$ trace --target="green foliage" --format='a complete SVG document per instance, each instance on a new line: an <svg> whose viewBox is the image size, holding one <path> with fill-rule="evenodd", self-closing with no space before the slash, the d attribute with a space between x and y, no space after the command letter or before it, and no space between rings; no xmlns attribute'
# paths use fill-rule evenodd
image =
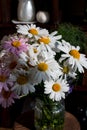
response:
<svg viewBox="0 0 87 130"><path fill-rule="evenodd" d="M81 50L81 52L85 52L87 55L87 37L85 33L86 32L84 32L77 26L75 26L70 23L61 23L60 25L59 23L58 30L58 34L61 34L64 40L66 40L66 41L71 43L72 45L76 46L80 46Z"/></svg>

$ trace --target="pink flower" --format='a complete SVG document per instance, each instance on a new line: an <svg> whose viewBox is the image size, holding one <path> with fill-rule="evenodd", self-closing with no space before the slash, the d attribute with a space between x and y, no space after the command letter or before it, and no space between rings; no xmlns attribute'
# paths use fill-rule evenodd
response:
<svg viewBox="0 0 87 130"><path fill-rule="evenodd" d="M13 70L17 68L17 66L20 67L19 65L20 65L18 61L19 58L15 55L6 51L4 55L0 58L0 67L6 69L7 69L12 72Z"/></svg>
<svg viewBox="0 0 87 130"><path fill-rule="evenodd" d="M0 69L0 91L1 93L2 89L5 89L6 91L10 90L8 89L13 86L13 81L10 80L10 74L8 70Z"/></svg>
<svg viewBox="0 0 87 130"><path fill-rule="evenodd" d="M26 41L27 43L27 39L21 37L17 38L19 37L12 37L6 41L5 40L3 45L2 45L4 49L8 51L9 52L14 53L12 54L18 55L22 52L27 50L28 43L27 45Z"/></svg>
<svg viewBox="0 0 87 130"><path fill-rule="evenodd" d="M14 99L18 99L19 98L15 92L8 90L10 91L5 91L4 88L0 94L0 104L3 105L1 106L5 108L10 106L14 103L15 103Z"/></svg>

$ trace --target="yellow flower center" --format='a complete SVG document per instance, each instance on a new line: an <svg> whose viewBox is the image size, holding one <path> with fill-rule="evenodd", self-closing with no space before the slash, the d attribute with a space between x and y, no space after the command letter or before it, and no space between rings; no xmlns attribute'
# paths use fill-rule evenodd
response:
<svg viewBox="0 0 87 130"><path fill-rule="evenodd" d="M43 62L43 63L38 64L38 70L43 71L49 70L48 69L48 64L47 64Z"/></svg>
<svg viewBox="0 0 87 130"><path fill-rule="evenodd" d="M62 72L68 74L69 72L69 67L68 66L64 66L62 71L64 71Z"/></svg>
<svg viewBox="0 0 87 130"><path fill-rule="evenodd" d="M10 96L12 92L10 91L5 91L3 88L2 93L3 97L6 99L8 99Z"/></svg>
<svg viewBox="0 0 87 130"><path fill-rule="evenodd" d="M20 75L17 79L17 83L21 85L23 85L27 83L28 79L28 77L23 75Z"/></svg>
<svg viewBox="0 0 87 130"><path fill-rule="evenodd" d="M49 37L42 37L39 39L38 40L39 43L42 42L45 44L49 44L50 42L50 41Z"/></svg>
<svg viewBox="0 0 87 130"><path fill-rule="evenodd" d="M74 49L70 51L69 54L75 58L78 59L80 58L80 53L76 50Z"/></svg>
<svg viewBox="0 0 87 130"><path fill-rule="evenodd" d="M55 84L54 83L52 87L53 91L57 92L60 91L61 87L60 84L56 83Z"/></svg>
<svg viewBox="0 0 87 130"><path fill-rule="evenodd" d="M5 82L6 80L6 76L2 75L0 75L0 82Z"/></svg>
<svg viewBox="0 0 87 130"><path fill-rule="evenodd" d="M13 41L12 44L14 47L19 47L21 44L21 42L16 40L17 41Z"/></svg>
<svg viewBox="0 0 87 130"><path fill-rule="evenodd" d="M37 53L39 51L35 48L33 49L34 53Z"/></svg>
<svg viewBox="0 0 87 130"><path fill-rule="evenodd" d="M35 29L30 29L28 32L34 35L38 35L38 31Z"/></svg>

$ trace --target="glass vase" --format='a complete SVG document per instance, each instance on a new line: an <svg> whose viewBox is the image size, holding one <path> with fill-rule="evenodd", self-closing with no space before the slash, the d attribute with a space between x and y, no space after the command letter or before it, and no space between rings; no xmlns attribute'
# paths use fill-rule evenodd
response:
<svg viewBox="0 0 87 130"><path fill-rule="evenodd" d="M64 121L65 107L64 101L56 102L52 102L51 104L47 103L45 104L42 100L38 99L36 99L35 112L34 121L36 130L63 130L64 125Z"/></svg>

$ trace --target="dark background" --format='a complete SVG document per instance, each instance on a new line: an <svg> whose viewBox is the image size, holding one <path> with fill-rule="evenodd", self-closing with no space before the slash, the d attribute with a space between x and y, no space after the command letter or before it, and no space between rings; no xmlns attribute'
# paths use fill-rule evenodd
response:
<svg viewBox="0 0 87 130"><path fill-rule="evenodd" d="M65 22L80 26L83 31L87 34L87 10L86 12L87 6L87 0L43 0L34 0L36 9L36 14L39 10L48 11L50 15L50 19L49 23L45 24L37 23L36 24L42 27L46 27L46 28L50 29L58 27L58 24ZM86 74L87 72L84 73L82 83L81 85L76 87L76 89L74 89L72 93L68 95L65 101L66 106L66 110L72 113L76 116L79 121L81 125L81 130L87 130L87 74ZM17 19L17 12L18 0L0 0L0 39L5 35L7 35L16 32L15 26L16 25L12 23L12 19ZM18 100L15 106L17 108L21 108L19 107L18 106ZM2 113L2 108L0 108L0 113ZM19 103L21 107L21 105L23 104ZM16 110L15 113L16 115ZM1 118L0 120L1 121ZM0 124L1 126L1 123Z"/></svg>

